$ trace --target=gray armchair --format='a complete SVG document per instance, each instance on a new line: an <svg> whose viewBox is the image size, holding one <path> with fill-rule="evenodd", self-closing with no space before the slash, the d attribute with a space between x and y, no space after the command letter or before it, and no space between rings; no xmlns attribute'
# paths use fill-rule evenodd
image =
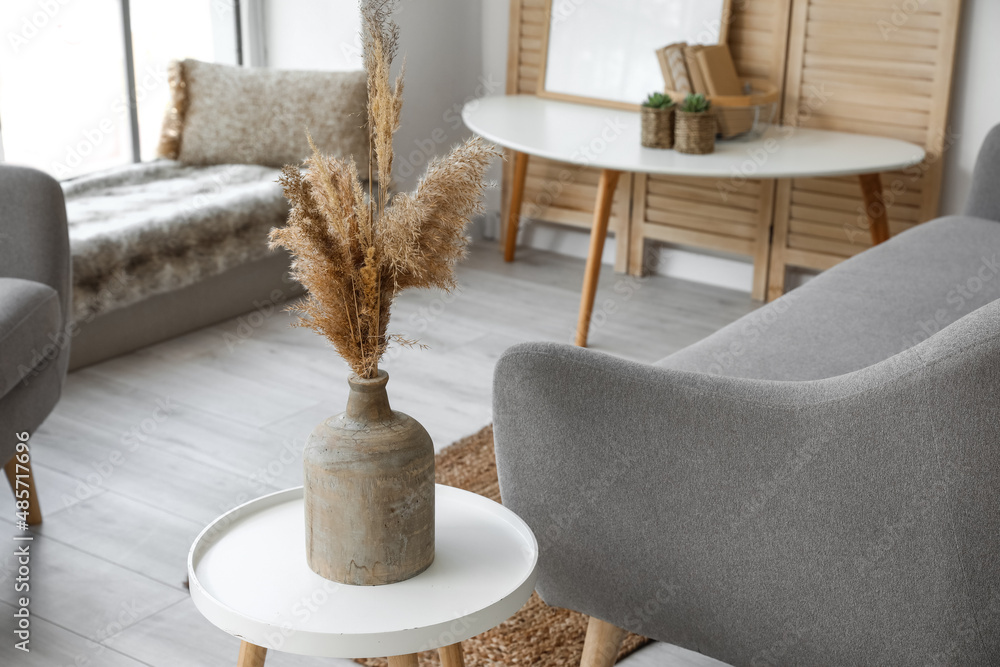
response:
<svg viewBox="0 0 1000 667"><path fill-rule="evenodd" d="M44 420L58 401L66 374L72 329L69 323L69 309L72 290L70 256L65 207L61 188L53 178L37 170L0 164L0 458L13 488L16 474L25 475L24 469L16 470L14 456L18 433L32 433ZM41 518L32 478L29 474L25 481L31 482L29 523L39 523Z"/></svg>
<svg viewBox="0 0 1000 667"><path fill-rule="evenodd" d="M967 214L930 221L856 256L704 340L652 365L642 365L559 344L525 344L509 349L497 364L494 389L495 434L502 500L532 526L541 546L539 593L547 603L591 615L584 661L589 666L612 664L623 629L692 649L734 665L1000 665L1000 281L1000 129L993 129L980 155Z"/></svg>

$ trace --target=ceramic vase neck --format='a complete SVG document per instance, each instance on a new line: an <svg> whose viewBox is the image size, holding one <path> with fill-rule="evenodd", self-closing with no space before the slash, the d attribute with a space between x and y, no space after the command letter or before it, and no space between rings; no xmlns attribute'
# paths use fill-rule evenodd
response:
<svg viewBox="0 0 1000 667"><path fill-rule="evenodd" d="M354 420L383 420L389 418L392 413L387 394L386 387L389 377L386 371L380 369L376 377L368 379L353 375L349 379L350 392L346 409L347 417Z"/></svg>

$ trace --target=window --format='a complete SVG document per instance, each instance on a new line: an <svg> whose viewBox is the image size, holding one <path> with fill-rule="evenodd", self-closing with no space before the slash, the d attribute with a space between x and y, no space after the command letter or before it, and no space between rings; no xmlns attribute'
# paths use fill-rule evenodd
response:
<svg viewBox="0 0 1000 667"><path fill-rule="evenodd" d="M237 64L237 49L235 12L232 4L213 0L172 0L168 3L161 0L131 0L131 26L141 160L154 159L164 112L171 100L165 72L171 60L189 58L210 62Z"/></svg>
<svg viewBox="0 0 1000 667"><path fill-rule="evenodd" d="M33 0L6 0L1 27L6 43L0 65L0 119L6 160L45 169L58 178L129 161L131 157L125 66L119 0L102 0L62 5L52 1L51 7Z"/></svg>
<svg viewBox="0 0 1000 667"><path fill-rule="evenodd" d="M170 60L188 58L233 64L239 61L238 19L239 4L233 0L102 0L4 0L0 16L0 33L5 41L0 51L0 132L6 161L38 167L61 179L133 161L154 159L162 118L169 101L167 70ZM125 41L125 25L129 26L130 42ZM129 101L135 99L135 114Z"/></svg>

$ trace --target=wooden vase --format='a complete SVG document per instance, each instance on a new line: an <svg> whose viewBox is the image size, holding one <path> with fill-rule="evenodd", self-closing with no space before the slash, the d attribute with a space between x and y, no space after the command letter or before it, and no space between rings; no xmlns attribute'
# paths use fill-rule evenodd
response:
<svg viewBox="0 0 1000 667"><path fill-rule="evenodd" d="M388 374L381 370L375 379L363 379L353 375L349 380L350 390L346 411L323 422L311 432L304 451L304 491L307 559L311 570L330 580L351 585L382 585L406 580L425 570L434 560L434 451L431 437L416 420L390 408L386 391Z"/></svg>

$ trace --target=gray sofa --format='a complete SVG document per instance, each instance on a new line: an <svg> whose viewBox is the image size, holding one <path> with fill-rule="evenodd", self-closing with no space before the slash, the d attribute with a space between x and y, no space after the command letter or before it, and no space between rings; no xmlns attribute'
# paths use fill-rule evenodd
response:
<svg viewBox="0 0 1000 667"><path fill-rule="evenodd" d="M61 188L53 178L37 170L0 164L0 435L0 463L4 463L9 478L25 470L15 470L13 457L19 433L34 433L58 401L66 375L69 356L67 326L70 321L71 271L66 215ZM32 505L31 523L40 522L36 495L32 487L30 494Z"/></svg>
<svg viewBox="0 0 1000 667"><path fill-rule="evenodd" d="M284 224L289 209L277 180L280 169L248 164L188 165L173 160L159 159L85 175L62 183L66 203L74 277L72 319L75 325L70 368L76 369L240 315L268 302L278 305L301 294L300 288L287 278L289 258L284 251L270 252L266 240L270 228Z"/></svg>
<svg viewBox="0 0 1000 667"><path fill-rule="evenodd" d="M502 500L532 526L542 548L538 591L547 603L592 615L586 664L611 664L621 628L698 651L733 665L1000 665L1000 225L1000 128L993 129L981 152L965 214L927 222L853 258L703 340L650 366L559 344L523 344L506 351L496 367L494 394L495 436Z"/></svg>
<svg viewBox="0 0 1000 667"><path fill-rule="evenodd" d="M270 252L267 247L267 231L286 222L288 207L277 179L284 164L297 164L312 153L305 129L325 155L356 155L362 174L367 170L368 134L358 117L363 116L367 99L367 80L364 71L330 72L292 71L239 67L185 60L170 65L171 103L163 124L158 160L118 167L63 182L69 223L74 280L72 319L76 325L70 369L75 369L260 308L269 310L302 294L301 288L288 278L289 257L284 251Z"/></svg>

